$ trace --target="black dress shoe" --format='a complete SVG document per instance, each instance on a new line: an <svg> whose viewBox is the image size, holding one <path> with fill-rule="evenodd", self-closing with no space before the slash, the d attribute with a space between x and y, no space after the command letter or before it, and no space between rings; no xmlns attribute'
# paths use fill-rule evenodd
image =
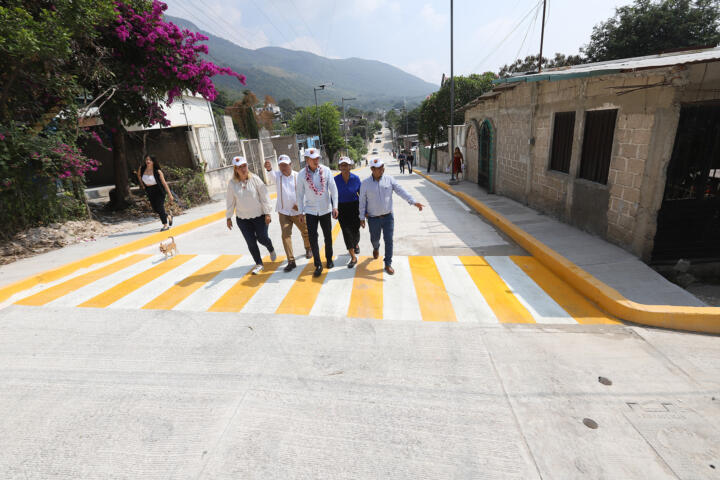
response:
<svg viewBox="0 0 720 480"><path fill-rule="evenodd" d="M289 272L295 269L296 267L296 262L294 261L290 261L286 266L284 269L284 272Z"/></svg>
<svg viewBox="0 0 720 480"><path fill-rule="evenodd" d="M330 261L327 261L327 268L330 269L334 267L334 262L332 260L328 260Z"/></svg>
<svg viewBox="0 0 720 480"><path fill-rule="evenodd" d="M313 275L314 277L318 277L322 274L323 268L322 266L317 266L314 271Z"/></svg>
<svg viewBox="0 0 720 480"><path fill-rule="evenodd" d="M360 254L360 248L361 247L357 246L355 248L355 254L358 255Z"/></svg>
<svg viewBox="0 0 720 480"><path fill-rule="evenodd" d="M347 267L348 268L352 269L357 263L357 259L352 259L348 262Z"/></svg>

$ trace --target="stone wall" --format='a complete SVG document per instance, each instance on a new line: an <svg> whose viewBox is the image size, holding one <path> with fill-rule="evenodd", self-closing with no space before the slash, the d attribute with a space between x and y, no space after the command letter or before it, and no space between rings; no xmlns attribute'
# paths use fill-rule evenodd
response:
<svg viewBox="0 0 720 480"><path fill-rule="evenodd" d="M488 97L465 112L465 123L470 126L489 120L495 132L494 183L496 192L522 202L616 243L647 260L651 252L656 226L657 213L662 203L667 168L672 152L681 103L716 99L720 98L720 62L708 64L696 64L683 67L667 67L628 73L552 81L526 82L501 86L496 96ZM581 161L586 111L598 109L618 109L607 185L577 178ZM550 170L554 113L575 111L575 123L569 173ZM477 147L475 128L470 128L466 145L469 178L477 179L478 155L468 153Z"/></svg>
<svg viewBox="0 0 720 480"><path fill-rule="evenodd" d="M465 162L465 168L464 177L465 179L473 182L477 182L478 176L479 143L479 133L477 129L479 127L472 123L469 127L465 148L466 152L464 160Z"/></svg>

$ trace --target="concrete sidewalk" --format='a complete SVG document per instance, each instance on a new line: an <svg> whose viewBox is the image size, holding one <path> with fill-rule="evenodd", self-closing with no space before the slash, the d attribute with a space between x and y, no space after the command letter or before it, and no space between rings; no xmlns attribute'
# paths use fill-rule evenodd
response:
<svg viewBox="0 0 720 480"><path fill-rule="evenodd" d="M489 194L475 183L467 181L462 181L452 187L482 202L505 217L515 225L623 295L628 299L638 303L650 305L705 306L706 304L690 293L667 280L635 256L619 247L568 224L562 222L506 197L499 195ZM448 183L451 175L432 171L429 176L435 180ZM416 169L426 174L425 169Z"/></svg>

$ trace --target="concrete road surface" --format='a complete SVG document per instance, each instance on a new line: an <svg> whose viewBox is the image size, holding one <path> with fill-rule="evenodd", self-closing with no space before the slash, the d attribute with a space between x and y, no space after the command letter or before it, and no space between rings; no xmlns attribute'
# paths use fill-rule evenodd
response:
<svg viewBox="0 0 720 480"><path fill-rule="evenodd" d="M338 478L533 478L720 479L720 337L626 326L596 308L464 205L416 175L402 175L383 142L387 172L427 207L421 212L395 197L395 276L383 274L381 259L373 261L367 230L361 233L362 260L356 269L346 269L347 251L335 227L335 267L314 280L304 257L294 273L283 273L284 259L267 263L264 274L250 277L247 248L237 228L227 231L223 220L175 237L181 254L166 261L154 247L118 257L17 294L2 305L0 319L0 478L179 478L235 479ZM269 230L277 251L283 255L276 215ZM297 256L305 251L296 231L294 245Z"/></svg>

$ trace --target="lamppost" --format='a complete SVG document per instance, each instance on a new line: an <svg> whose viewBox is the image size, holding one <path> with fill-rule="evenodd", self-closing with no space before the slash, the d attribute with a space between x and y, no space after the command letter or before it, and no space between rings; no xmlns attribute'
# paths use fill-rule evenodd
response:
<svg viewBox="0 0 720 480"><path fill-rule="evenodd" d="M344 102L347 101L353 101L357 99L353 97L351 98L343 98L345 97L341 98L341 102L343 113L343 128L344 136L346 147L346 154L347 152L347 129L346 118Z"/></svg>
<svg viewBox="0 0 720 480"><path fill-rule="evenodd" d="M314 88L314 92L316 109L316 113L318 120L319 135L320 145L320 150L322 151L323 142L322 138L322 134L320 118L320 114L318 106L317 97L317 91L323 90L332 84L321 84Z"/></svg>
<svg viewBox="0 0 720 480"><path fill-rule="evenodd" d="M458 181L455 176L454 165L454 90L453 55L453 0L450 0L450 83L450 129L449 150L449 154L451 165L451 175L450 184L456 184Z"/></svg>

